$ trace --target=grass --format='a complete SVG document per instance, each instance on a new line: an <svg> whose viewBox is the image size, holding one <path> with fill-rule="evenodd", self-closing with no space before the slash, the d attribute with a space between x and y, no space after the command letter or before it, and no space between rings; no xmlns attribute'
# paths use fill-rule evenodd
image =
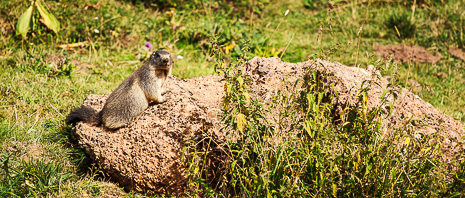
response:
<svg viewBox="0 0 465 198"><path fill-rule="evenodd" d="M217 2L172 0L154 4L137 1L92 0L80 1L46 1L47 5L61 23L63 29L56 35L41 24L36 16L34 28L29 31L27 40L23 40L14 33L15 23L31 2L14 0L0 2L0 96L0 145L3 164L0 175L2 196L68 196L118 194L124 193L113 185L101 180L93 171L83 171L91 168L84 155L69 138L70 128L63 123L64 117L73 107L78 106L88 94L107 94L143 63L139 59L144 53L143 44L149 41L156 48L166 49L178 57L173 74L181 78L214 74L216 62L220 60L212 52L210 43L213 34L217 36L218 50L216 54L223 53L226 63L233 62L244 53L241 49L243 41L249 41L247 56L277 56L288 62L299 62L318 57L340 62L348 66L365 67L378 59L372 49L373 44L409 44L423 46L431 52L441 54L443 58L438 64L418 63L399 64L382 74L390 75L396 71L399 85L412 87L410 79L417 81L423 87L415 93L443 112L464 122L465 88L465 63L447 53L449 47L464 48L463 23L465 16L462 12L463 0L452 1L424 0L406 3L402 1L330 1L292 0L285 3L270 0ZM421 159L417 161L401 161L387 165L380 162L371 162L363 165L380 171L362 180L377 185L376 177L388 168L400 167L409 162L427 172L416 175L420 179L410 188L423 189L445 183L427 178L428 174L444 171L439 165L437 169L421 168L429 165ZM356 139L347 144L348 148L358 148L351 153L330 147L322 153L305 152L317 160L332 157L328 152L338 151L334 163L346 163L352 160L358 160L357 154L376 147L372 144L364 145ZM350 183L328 179L328 169L323 169L321 179L329 182L306 188L330 194L314 194L330 196L336 183L336 196L352 195L339 190L341 185ZM325 136L313 137L316 144L324 147L328 141L342 142L333 129L325 129ZM252 184L245 188L236 190L258 196L265 195L265 189L275 189L268 181L261 191ZM386 142L382 152L384 159L397 158L408 150L390 150ZM57 48L58 44L89 42L83 47L67 49ZM236 173L254 178L245 163ZM399 177L404 182L408 174L415 174L413 169L401 169L408 173ZM274 153L263 159L278 161L279 153ZM281 166L282 172L274 177L286 175L289 167ZM309 146L290 138L289 143L301 144L303 150ZM355 192L360 192L361 186L353 185ZM321 161L324 167L331 166L328 161ZM431 181L422 188L420 181ZM316 161L306 161L316 167ZM395 193L381 195L408 195ZM143 196L135 194L124 194L128 196ZM259 133L251 128L249 133ZM288 153L303 152L298 149ZM433 193L443 191L433 188ZM359 155L365 159L371 155ZM401 184L390 181L394 186ZM352 156L346 159L339 156ZM444 194L428 194L439 196Z"/></svg>

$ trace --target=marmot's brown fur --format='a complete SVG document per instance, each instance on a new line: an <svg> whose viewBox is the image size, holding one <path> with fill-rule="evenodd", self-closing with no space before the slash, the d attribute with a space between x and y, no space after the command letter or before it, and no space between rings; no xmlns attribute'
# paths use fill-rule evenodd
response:
<svg viewBox="0 0 465 198"><path fill-rule="evenodd" d="M119 128L125 125L135 117L141 113L147 108L150 101L161 103L165 101L165 99L162 95L162 90L168 75L171 75L172 61L169 52L162 50L158 50L153 52L148 61L127 78L110 94L101 112L98 112L91 108L84 105L73 110L66 118L66 124L72 124L81 121L92 122L103 125L108 128L113 129Z"/></svg>

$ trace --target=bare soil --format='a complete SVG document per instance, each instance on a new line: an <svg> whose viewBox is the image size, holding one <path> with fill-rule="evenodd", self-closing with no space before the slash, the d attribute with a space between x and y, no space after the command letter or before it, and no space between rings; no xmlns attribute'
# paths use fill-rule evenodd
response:
<svg viewBox="0 0 465 198"><path fill-rule="evenodd" d="M461 49L457 48L450 48L448 51L450 54L464 61L465 61L465 51Z"/></svg>
<svg viewBox="0 0 465 198"><path fill-rule="evenodd" d="M401 62L405 63L410 62L423 63L425 62L434 64L438 62L442 57L442 56L438 54L434 55L424 49L423 47L406 45L376 45L372 47L377 53L378 55L383 57L392 54L392 57L395 62Z"/></svg>

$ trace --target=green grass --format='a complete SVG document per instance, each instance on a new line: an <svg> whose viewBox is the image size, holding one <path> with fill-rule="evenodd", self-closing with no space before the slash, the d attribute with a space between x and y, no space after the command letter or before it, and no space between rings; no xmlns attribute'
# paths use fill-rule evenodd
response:
<svg viewBox="0 0 465 198"><path fill-rule="evenodd" d="M217 2L196 0L192 1L175 0L152 4L139 1L90 0L82 1L46 1L47 5L61 23L62 28L58 35L49 30L36 18L36 26L29 31L26 41L14 33L15 24L21 13L26 10L31 2L14 0L0 2L0 135L3 167L0 171L1 193L6 193L10 196L76 196L86 194L105 196L105 193L120 193L116 187L98 179L93 172L86 171L89 167L84 154L76 148L69 136L70 128L63 123L64 116L74 107L79 105L88 94L107 94L143 63L139 59L144 52L142 46L148 41L156 48L163 48L184 58L176 60L173 75L183 78L214 74L216 62L221 61L216 55L223 52L226 63L232 62L242 54L242 42L249 41L247 56L277 56L288 62L302 62L314 57L320 57L350 66L363 67L375 63L378 58L372 49L373 44L411 44L425 47L428 51L442 55L443 59L436 64L422 63L399 64L388 69L383 74L397 73L399 85L410 87L409 78L419 82L423 89L415 93L443 112L465 122L465 87L465 63L447 53L449 47L465 48L463 0L418 0L414 3L401 1L327 1L293 0L284 3L270 0ZM56 47L61 44L84 42L89 42L86 46L67 50ZM214 34L218 38L218 50L213 54L210 42ZM406 150L384 151L383 157L395 157ZM381 171L388 167L401 166L405 161L401 163L383 167L381 163L371 163ZM56 57L67 58L62 65L52 65ZM28 148L36 145L40 148L37 154L32 154ZM87 4L94 5L98 4L98 9L85 8ZM419 160L416 165L426 167L426 162ZM325 184L320 191L331 190ZM362 144L355 139L352 146ZM271 160L277 157L277 153L269 156ZM336 135L332 141L342 141ZM350 159L339 159L342 164ZM371 145L365 145L362 149L369 149ZM424 180L426 175L416 175ZM441 72L447 75L435 77ZM44 160L36 156L47 156ZM265 185L264 189L275 188ZM375 184L376 180L366 180ZM285 16L287 8L290 12ZM10 174L6 174L7 167Z"/></svg>

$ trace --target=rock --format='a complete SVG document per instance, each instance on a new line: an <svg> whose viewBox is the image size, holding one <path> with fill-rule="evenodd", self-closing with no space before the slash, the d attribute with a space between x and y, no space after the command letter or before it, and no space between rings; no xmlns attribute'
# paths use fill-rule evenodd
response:
<svg viewBox="0 0 465 198"><path fill-rule="evenodd" d="M80 122L74 128L73 133L81 146L87 150L94 161L101 166L103 171L127 190L145 191L149 190L157 194L166 193L178 195L186 190L187 177L181 158L186 141L202 138L202 133L209 133L218 138L218 142L224 141L225 135L220 132L221 125L218 116L221 112L224 89L224 82L220 81L223 77L216 75L182 80L175 77L170 77L166 85L168 90L166 103L160 104L152 104L142 115L138 116L125 127L113 131L102 127ZM283 62L278 58L264 58L256 57L244 64L243 72L249 76L252 81L246 81L251 97L262 100L265 104L272 99L272 95L283 88L283 82L287 85L293 85L296 80L303 77L307 67L314 71L327 74L321 77L326 86L333 92L337 91L339 95L333 105L336 110L335 115L348 105L355 104L357 100L357 92L364 80L376 80L382 87L372 85L370 89L368 103L370 109L380 104L380 97L388 82L385 78L378 79L365 69L345 66L336 62L330 62L317 59L299 63L289 63ZM416 120L420 124L412 125L413 131L404 131L415 137L420 133L429 134L437 132L444 137L443 144L444 160L448 160L457 155L459 148L454 147L465 133L462 123L440 112L407 89L390 88L399 94L391 116L385 117L382 125L386 130L384 137L405 125L406 121L410 119ZM106 96L89 95L83 103L98 110L102 109ZM388 100L394 101L391 95Z"/></svg>
<svg viewBox="0 0 465 198"><path fill-rule="evenodd" d="M375 65L368 65L366 69L367 71L372 72L376 69L374 66Z"/></svg>

